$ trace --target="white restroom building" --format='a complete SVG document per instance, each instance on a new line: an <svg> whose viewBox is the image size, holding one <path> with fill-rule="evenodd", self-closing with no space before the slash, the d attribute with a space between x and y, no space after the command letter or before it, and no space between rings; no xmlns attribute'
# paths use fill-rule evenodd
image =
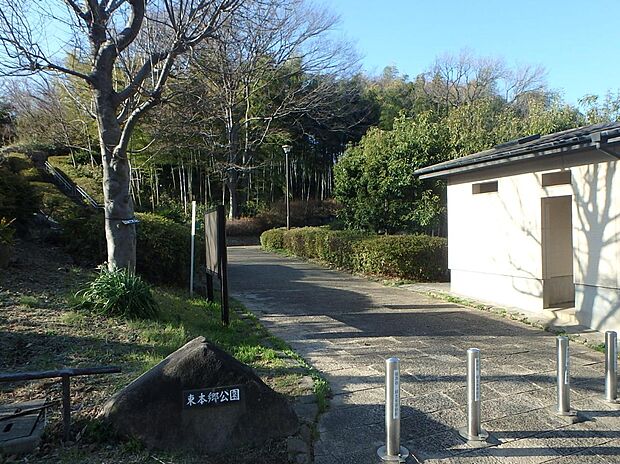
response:
<svg viewBox="0 0 620 464"><path fill-rule="evenodd" d="M598 330L620 330L620 123L589 126L548 135L527 137L478 153L420 169L416 173L422 178L442 178L447 180L448 234L448 264L451 274L451 291L469 297L534 312L557 308L575 308L575 315L579 323Z"/></svg>

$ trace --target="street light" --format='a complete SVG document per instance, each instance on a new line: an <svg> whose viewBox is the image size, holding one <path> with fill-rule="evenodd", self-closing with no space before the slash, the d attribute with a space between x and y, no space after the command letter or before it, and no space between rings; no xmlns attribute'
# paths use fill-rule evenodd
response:
<svg viewBox="0 0 620 464"><path fill-rule="evenodd" d="M287 145L283 145L282 148L285 154L285 158L286 180L286 226L288 231L290 228L290 214L289 191L289 160L288 156L293 146Z"/></svg>

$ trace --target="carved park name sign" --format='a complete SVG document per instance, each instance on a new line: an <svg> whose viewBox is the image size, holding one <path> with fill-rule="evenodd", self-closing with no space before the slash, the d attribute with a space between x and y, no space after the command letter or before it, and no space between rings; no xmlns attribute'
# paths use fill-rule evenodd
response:
<svg viewBox="0 0 620 464"><path fill-rule="evenodd" d="M243 386L229 386L210 389L200 389L183 391L183 409L189 409L220 406L231 404L239 404L245 401Z"/></svg>

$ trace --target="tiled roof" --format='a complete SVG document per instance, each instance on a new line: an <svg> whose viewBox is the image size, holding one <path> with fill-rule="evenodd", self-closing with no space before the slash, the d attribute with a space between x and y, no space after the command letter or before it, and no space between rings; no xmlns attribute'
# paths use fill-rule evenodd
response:
<svg viewBox="0 0 620 464"><path fill-rule="evenodd" d="M581 127L542 136L536 135L526 137L498 145L491 149L419 169L414 173L424 178L437 177L445 177L450 175L505 163L515 162L542 156L551 156L566 152L596 148L601 144L605 144L612 139L620 137L620 121L615 123L599 124ZM615 143L620 143L620 140L614 140Z"/></svg>

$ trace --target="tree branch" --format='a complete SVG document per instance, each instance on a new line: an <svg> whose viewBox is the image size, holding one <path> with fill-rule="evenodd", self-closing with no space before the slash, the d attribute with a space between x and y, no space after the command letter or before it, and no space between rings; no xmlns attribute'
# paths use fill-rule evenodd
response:
<svg viewBox="0 0 620 464"><path fill-rule="evenodd" d="M124 89L116 94L115 99L115 104L117 105L133 97L139 90L144 81L150 74L154 67L167 57L167 53L153 53L149 58L141 67L132 80Z"/></svg>

